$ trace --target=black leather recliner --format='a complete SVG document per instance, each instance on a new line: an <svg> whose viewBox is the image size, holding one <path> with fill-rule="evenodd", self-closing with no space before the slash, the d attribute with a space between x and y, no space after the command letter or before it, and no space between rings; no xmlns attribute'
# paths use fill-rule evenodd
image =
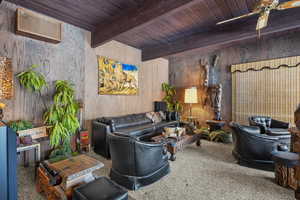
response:
<svg viewBox="0 0 300 200"><path fill-rule="evenodd" d="M237 123L231 122L230 125L233 131L233 138L234 148L232 152L234 156L238 161L239 164L257 168L265 169L269 170L273 169L274 165L271 152L277 149L283 151L287 151L289 150L291 135L271 136L265 134L261 134L260 128L256 126L244 126Z"/></svg>
<svg viewBox="0 0 300 200"><path fill-rule="evenodd" d="M136 190L142 187L153 183L160 179L169 173L170 169L166 147L163 143L154 143L142 141L137 138L126 136L123 134L113 133L109 133L108 136L110 147L110 151L112 163L112 166L110 174L111 179L120 185L130 190Z"/></svg>
<svg viewBox="0 0 300 200"><path fill-rule="evenodd" d="M261 116L252 116L250 117L249 118L249 122L250 126L256 126L260 127L262 135L263 134L272 135L272 136L281 135L288 135L290 134L288 130L290 124L288 123L273 119L271 117Z"/></svg>

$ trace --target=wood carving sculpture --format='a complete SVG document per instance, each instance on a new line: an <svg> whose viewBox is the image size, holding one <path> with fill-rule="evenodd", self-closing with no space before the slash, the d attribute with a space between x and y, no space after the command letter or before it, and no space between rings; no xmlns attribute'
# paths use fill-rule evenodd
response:
<svg viewBox="0 0 300 200"><path fill-rule="evenodd" d="M204 66L205 75L205 79L203 85L206 89L205 90L207 94L204 101L204 106L208 104L210 104L215 114L214 120L218 120L218 121L222 120L221 115L221 110L222 92L222 85L220 84L211 84L210 86L209 76L210 78L210 65L208 64L202 64L201 60L200 59L200 64L203 68ZM218 63L219 60L219 56L214 56L213 58L212 65L211 65L214 69Z"/></svg>
<svg viewBox="0 0 300 200"><path fill-rule="evenodd" d="M221 115L221 109L222 93L222 84L218 84L211 87L211 99L213 110L215 114L214 120L220 121L222 120Z"/></svg>
<svg viewBox="0 0 300 200"><path fill-rule="evenodd" d="M200 66L204 68L204 75L205 79L203 83L203 86L207 88L208 88L209 84L209 78L210 74L209 65L208 63L203 63L201 59L199 63L200 65Z"/></svg>

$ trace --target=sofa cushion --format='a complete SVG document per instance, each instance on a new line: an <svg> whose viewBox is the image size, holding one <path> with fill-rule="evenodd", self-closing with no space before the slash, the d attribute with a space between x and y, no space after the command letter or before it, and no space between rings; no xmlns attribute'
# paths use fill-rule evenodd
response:
<svg viewBox="0 0 300 200"><path fill-rule="evenodd" d="M170 126L178 124L178 122L176 121L163 121L155 124L155 129L163 128L167 126Z"/></svg>
<svg viewBox="0 0 300 200"><path fill-rule="evenodd" d="M151 122L151 124L146 124L137 126L129 127L125 127L116 129L116 132L122 133L122 134L131 136L135 137L140 136L147 133L152 132L154 130L154 126Z"/></svg>
<svg viewBox="0 0 300 200"><path fill-rule="evenodd" d="M117 129L130 127L142 125L146 124L150 124L152 123L151 120L146 117L145 113L140 113L142 114L135 114L122 116L116 117L104 117L100 119L101 122L107 124L111 126L111 131L113 132L117 130Z"/></svg>

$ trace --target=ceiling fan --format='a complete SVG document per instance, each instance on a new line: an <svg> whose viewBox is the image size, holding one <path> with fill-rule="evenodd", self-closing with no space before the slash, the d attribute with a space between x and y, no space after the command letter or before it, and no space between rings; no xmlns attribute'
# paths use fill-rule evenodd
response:
<svg viewBox="0 0 300 200"><path fill-rule="evenodd" d="M256 29L258 32L260 37L260 30L266 27L267 26L270 13L271 10L284 10L286 9L300 7L300 0L288 0L290 1L284 0L260 0L254 8L253 11L247 14L224 21L218 22L217 25L222 24L239 19L247 17L258 14L260 15L257 24Z"/></svg>

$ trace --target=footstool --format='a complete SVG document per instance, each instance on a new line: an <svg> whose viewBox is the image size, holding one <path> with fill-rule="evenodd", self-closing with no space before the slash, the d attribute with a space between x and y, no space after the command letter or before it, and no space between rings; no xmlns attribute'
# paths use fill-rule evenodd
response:
<svg viewBox="0 0 300 200"><path fill-rule="evenodd" d="M128 195L127 190L124 189L111 180L106 177L101 177L91 182L78 187L74 189L73 196L73 200L128 200Z"/></svg>

